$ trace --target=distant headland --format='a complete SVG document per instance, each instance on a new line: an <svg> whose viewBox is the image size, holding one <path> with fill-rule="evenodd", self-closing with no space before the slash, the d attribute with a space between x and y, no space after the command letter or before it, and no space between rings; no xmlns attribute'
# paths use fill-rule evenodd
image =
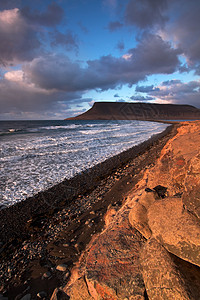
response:
<svg viewBox="0 0 200 300"><path fill-rule="evenodd" d="M112 102L95 102L91 109L82 114L75 117L67 118L66 120L119 120L200 120L200 109L190 105L165 104L137 103Z"/></svg>

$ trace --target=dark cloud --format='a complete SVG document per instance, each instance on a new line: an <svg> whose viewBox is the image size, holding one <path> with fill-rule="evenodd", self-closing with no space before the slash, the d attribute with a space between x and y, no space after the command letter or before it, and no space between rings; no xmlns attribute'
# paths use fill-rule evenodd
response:
<svg viewBox="0 0 200 300"><path fill-rule="evenodd" d="M200 0L194 0L189 1L185 0L182 0L180 6L180 1L176 0L177 1L170 1L168 0L170 4L169 8L169 12L173 13L173 16L168 23L167 23L163 32L166 38L173 39L176 44L180 48L181 48L184 55L187 61L187 65L183 65L179 70L181 72L188 72L192 69L196 69L198 75L199 75L198 70L200 63L200 20L199 16L200 6Z"/></svg>
<svg viewBox="0 0 200 300"><path fill-rule="evenodd" d="M162 82L162 85L165 86L170 86L176 84L180 84L181 82L181 80L170 80Z"/></svg>
<svg viewBox="0 0 200 300"><path fill-rule="evenodd" d="M47 119L51 118L56 119L60 119L74 115L79 114L81 108L72 110L70 106L78 104L77 105L78 108L82 103L87 103L92 100L88 98L83 98L83 93L77 92L52 91L48 91L44 89L39 88L30 83L30 84L24 80L22 81L15 81L4 79L0 80L0 119L39 119Z"/></svg>
<svg viewBox="0 0 200 300"><path fill-rule="evenodd" d="M199 64L195 66L195 75L200 75L200 64Z"/></svg>
<svg viewBox="0 0 200 300"><path fill-rule="evenodd" d="M39 54L41 44L38 38L37 34L31 26L29 26L23 18L18 8L10 10L5 10L0 12L0 62L5 65L14 62L14 63L24 61L28 61L32 60L35 56Z"/></svg>
<svg viewBox="0 0 200 300"><path fill-rule="evenodd" d="M64 12L62 8L55 3L53 3L49 5L48 6L46 10L47 11L42 12L38 10L33 11L32 12L28 6L21 9L21 13L25 19L29 22L37 24L44 26L50 26L48 27L54 26L60 23L64 15Z"/></svg>
<svg viewBox="0 0 200 300"><path fill-rule="evenodd" d="M137 26L139 30L152 31L152 29L161 30L165 39L173 40L176 45L183 53L188 63L180 66L179 70L181 73L195 70L196 75L200 75L200 17L199 19L200 4L200 0L182 0L181 3L177 0L172 1L170 0L130 0L127 5L125 12L125 18L126 24Z"/></svg>
<svg viewBox="0 0 200 300"><path fill-rule="evenodd" d="M0 109L1 113L7 113L11 111L33 112L54 111L56 106L58 110L62 107L62 103L73 101L82 97L82 94L77 92L63 93L59 91L55 91L49 92L43 89L40 89L31 85L26 84L22 82L9 81L4 79L0 83Z"/></svg>
<svg viewBox="0 0 200 300"><path fill-rule="evenodd" d="M136 86L135 91L138 92L148 93L152 91L156 91L160 89L158 88L154 88L154 85L149 85L151 86Z"/></svg>
<svg viewBox="0 0 200 300"><path fill-rule="evenodd" d="M18 7L22 5L22 0L1 0L0 3L0 10L4 10L11 9Z"/></svg>
<svg viewBox="0 0 200 300"><path fill-rule="evenodd" d="M192 63L196 62L200 62L200 50L199 52L200 46L200 20L199 16L200 6L200 2L198 1L190 1L192 2L188 2L189 6L179 18L177 22L175 22L175 23L172 30L173 30L173 34L175 35L179 42L184 52L189 58L191 62Z"/></svg>
<svg viewBox="0 0 200 300"><path fill-rule="evenodd" d="M153 74L157 74L161 73L168 74L173 73L177 69L180 64L178 57L180 53L180 49L173 49L169 43L162 40L160 36L150 34L148 35L144 35L138 44L137 47L129 50L127 55L125 55L121 58L115 58L111 55L102 57L98 60L88 61L88 74L91 80L91 84L93 83L95 87L103 90L114 87L121 84L127 83L131 85L136 83L141 80L144 80L148 75ZM89 87L92 88L92 85ZM93 75L91 77L89 75Z"/></svg>
<svg viewBox="0 0 200 300"><path fill-rule="evenodd" d="M200 82L198 81L191 81L187 83L184 83L178 80L177 81L177 82L174 80L171 85L163 83L155 89L149 92L149 95L157 98L158 99L164 100L170 102L178 104L190 104L195 106L196 107L200 107Z"/></svg>
<svg viewBox="0 0 200 300"><path fill-rule="evenodd" d="M131 96L130 99L136 101L148 101L155 100L155 98L150 96L145 96L137 95L133 95L135 96Z"/></svg>
<svg viewBox="0 0 200 300"><path fill-rule="evenodd" d="M149 74L162 73L168 74L173 73L180 64L178 57L179 54L181 54L181 50L172 48L170 43L163 40L160 36L151 34L145 34L141 40L137 47L128 52L132 55L135 62L134 67L140 72L145 72Z"/></svg>
<svg viewBox="0 0 200 300"><path fill-rule="evenodd" d="M70 31L68 30L65 34L60 32L56 30L54 32L50 33L50 35L52 39L51 45L54 46L62 46L67 50L75 50L77 51L79 47L78 44L78 40L76 36Z"/></svg>
<svg viewBox="0 0 200 300"><path fill-rule="evenodd" d="M186 63L182 65L178 68L178 71L181 73L187 73L191 71L192 69L193 68L189 67L188 66Z"/></svg>
<svg viewBox="0 0 200 300"><path fill-rule="evenodd" d="M112 32L117 30L121 28L122 26L123 28L123 24L118 21L114 21L116 22L110 22L108 25L109 32L110 30Z"/></svg>
<svg viewBox="0 0 200 300"><path fill-rule="evenodd" d="M116 98L121 97L117 94L115 94L114 97Z"/></svg>
<svg viewBox="0 0 200 300"><path fill-rule="evenodd" d="M164 23L167 19L166 15L164 14L167 7L167 0L130 0L126 8L125 15L125 19L128 24L132 24L142 29L145 29L151 27L156 24L163 25Z"/></svg>
<svg viewBox="0 0 200 300"><path fill-rule="evenodd" d="M110 71L106 70L106 66L103 61L110 60L110 57L106 58L102 58L102 61L92 61L87 63L89 64L88 68L83 68L77 63L71 62L66 56L62 55L48 55L33 60L30 64L26 64L24 67L24 71L28 79L39 87L49 90L61 90L70 92L74 91L91 89L96 88L105 88L105 86L110 87L113 82L115 86L118 75L108 81L108 76L110 75ZM110 65L107 65L108 70Z"/></svg>
<svg viewBox="0 0 200 300"><path fill-rule="evenodd" d="M123 51L125 47L124 42L118 42L117 46L115 47L121 51Z"/></svg>
<svg viewBox="0 0 200 300"><path fill-rule="evenodd" d="M170 73L174 72L179 64L178 55L180 51L171 48L170 44L165 42L158 36L147 36L145 35L136 48L130 50L127 55L117 58L110 55L101 57L100 59L92 60L87 61L87 66L84 68L77 63L71 62L66 56L52 55L48 55L34 59L31 63L27 63L23 70L29 80L41 88L62 90L69 91L82 91L92 89L106 90L124 84L134 84L141 80L144 80L149 74L166 73Z"/></svg>
<svg viewBox="0 0 200 300"><path fill-rule="evenodd" d="M43 88L47 90L54 90L72 92L76 91L81 89L79 81L80 76L82 76L83 70L78 63L74 63L69 60L66 56L62 55L47 55L45 56L39 57L35 59L30 63L27 63L23 68L24 71L29 81L34 83L37 87Z"/></svg>

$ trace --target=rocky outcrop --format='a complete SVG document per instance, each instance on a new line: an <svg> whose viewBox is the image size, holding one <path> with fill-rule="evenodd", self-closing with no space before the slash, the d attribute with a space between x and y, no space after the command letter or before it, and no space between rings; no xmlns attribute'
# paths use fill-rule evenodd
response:
<svg viewBox="0 0 200 300"><path fill-rule="evenodd" d="M143 299L145 288L140 270L139 257L140 250L145 241L145 240L138 231L131 227L128 221L128 216L129 210L123 210L116 215L115 222L111 222L109 227L95 239L88 250L85 262L84 276L80 273L82 280L78 278L74 283L65 290L71 298L74 294L74 290L78 289L80 296L76 298L77 300L83 297L79 283L83 280L87 283L87 287L90 295L95 299L109 299L111 300L124 299L132 297L138 297L138 299Z"/></svg>
<svg viewBox="0 0 200 300"><path fill-rule="evenodd" d="M143 178L129 196L129 205L131 209L129 216L129 220L133 227L137 228L147 239L150 238L153 242L148 242L143 250L141 258L141 264L143 267L143 275L148 295L150 299L193 299L182 292L173 289L163 288L163 278L156 278L154 272L149 270L149 266L156 269L162 275L163 268L170 269L170 256L166 257L161 264L161 253L159 258L155 250L160 244L165 251L174 254L178 257L195 265L200 266L200 225L199 214L200 200L199 196L200 186L200 170L199 166L200 144L200 122L194 122L192 123L184 123L179 127L177 135L169 141L163 149L160 157L154 167L147 170ZM184 283L183 276L176 274L176 280L171 277L172 272L168 277L167 284L173 287L172 281L182 282L181 287ZM199 299L200 294L193 291L193 284L190 285L194 299ZM170 297L168 293L168 292L172 293ZM181 267L176 265L175 268ZM166 285L166 277L164 281ZM149 256L149 259L144 258ZM182 265L181 259L179 262Z"/></svg>
<svg viewBox="0 0 200 300"><path fill-rule="evenodd" d="M166 198L161 200L157 201L148 209L148 213L147 217L149 226L152 232L152 236L158 241L170 252L181 258L199 266L200 266L200 223L198 219L193 215L184 207L181 199L177 198Z"/></svg>
<svg viewBox="0 0 200 300"><path fill-rule="evenodd" d="M154 165L146 169L140 181L136 184L123 202L123 205L119 211L111 208L105 216L106 226L102 232L94 237L81 257L78 265L74 268L70 281L63 290L72 300L85 299L93 299L97 300L106 299L115 300L130 299L146 300L147 294L149 300L176 299L200 299L200 216L199 212L200 204L199 194L200 188L200 170L199 166L200 148L200 122L183 122L179 128L176 135L168 141L162 150L160 156Z"/></svg>
<svg viewBox="0 0 200 300"><path fill-rule="evenodd" d="M161 104L149 103L135 103L113 102L96 102L91 109L84 113L78 116L67 119L78 120L187 120L196 120L200 119L200 110L190 105Z"/></svg>
<svg viewBox="0 0 200 300"><path fill-rule="evenodd" d="M151 192L144 192L141 196L138 203L137 201L129 213L129 220L133 227L137 228L137 230L141 232L144 237L148 239L152 236L158 241L170 252L181 258L199 266L200 266L200 222L196 217L187 210L180 198L167 197L163 199L158 197L153 191Z"/></svg>

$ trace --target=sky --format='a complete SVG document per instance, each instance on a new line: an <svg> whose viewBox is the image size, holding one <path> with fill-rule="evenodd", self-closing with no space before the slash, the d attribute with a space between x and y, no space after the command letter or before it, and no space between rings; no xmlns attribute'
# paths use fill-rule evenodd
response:
<svg viewBox="0 0 200 300"><path fill-rule="evenodd" d="M94 102L100 101L187 104L200 108L200 0L194 0L39 0L0 0L0 120L24 120L53 119L58 120L77 115L91 108Z"/></svg>

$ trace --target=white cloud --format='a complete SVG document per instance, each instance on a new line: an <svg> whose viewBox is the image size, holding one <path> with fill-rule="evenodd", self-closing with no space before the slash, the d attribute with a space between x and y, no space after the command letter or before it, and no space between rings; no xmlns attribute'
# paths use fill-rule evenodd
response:
<svg viewBox="0 0 200 300"><path fill-rule="evenodd" d="M13 8L15 9L0 11L0 23L2 27L7 27L7 29L9 30L8 26L12 26L14 25L19 21L19 17L18 12L19 14L19 9L17 8Z"/></svg>
<svg viewBox="0 0 200 300"><path fill-rule="evenodd" d="M4 74L4 77L6 80L18 82L23 82L24 76L24 72L21 70L14 70L16 71L11 71Z"/></svg>
<svg viewBox="0 0 200 300"><path fill-rule="evenodd" d="M121 57L126 60L130 60L132 58L132 54L128 53L126 54L125 54Z"/></svg>

